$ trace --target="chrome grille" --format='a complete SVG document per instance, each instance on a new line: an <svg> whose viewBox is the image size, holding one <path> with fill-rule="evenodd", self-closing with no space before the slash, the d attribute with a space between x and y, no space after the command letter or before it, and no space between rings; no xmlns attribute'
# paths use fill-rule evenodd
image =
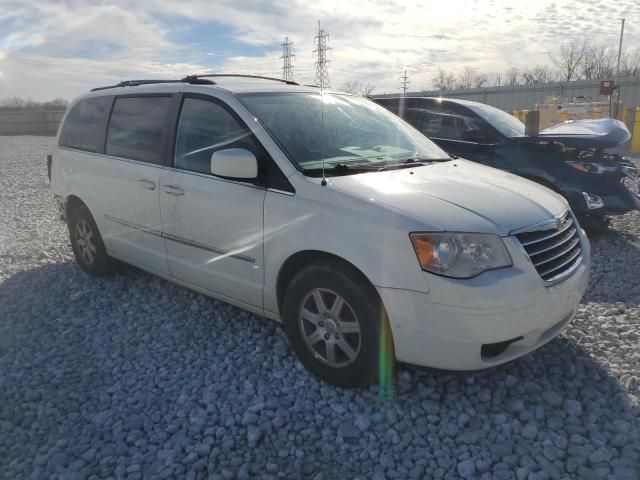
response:
<svg viewBox="0 0 640 480"><path fill-rule="evenodd" d="M571 274L582 260L582 247L575 219L569 210L561 218L559 222L547 227L542 226L540 229L516 233L516 237L526 252L541 278L550 283L554 283Z"/></svg>

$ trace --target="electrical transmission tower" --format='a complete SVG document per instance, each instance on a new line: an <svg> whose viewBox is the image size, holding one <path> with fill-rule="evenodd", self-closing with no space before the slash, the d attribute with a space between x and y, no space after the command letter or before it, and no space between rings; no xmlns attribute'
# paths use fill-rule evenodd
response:
<svg viewBox="0 0 640 480"><path fill-rule="evenodd" d="M328 68L329 63L328 56L328 52L332 49L326 45L328 44L329 34L320 28L320 21L318 21L318 33L315 37L316 43L316 48L313 52L315 57L317 58L316 64L315 84L322 89L330 87L330 82Z"/></svg>
<svg viewBox="0 0 640 480"><path fill-rule="evenodd" d="M282 80L293 81L293 77L294 67L292 61L295 56L292 52L293 43L289 41L288 37L285 37L283 44L282 42L283 51L282 56L279 58L283 59L282 76Z"/></svg>
<svg viewBox="0 0 640 480"><path fill-rule="evenodd" d="M406 69L405 68L403 76L399 77L401 81L401 86L403 94L407 94L406 93L408 86L410 83L408 80Z"/></svg>

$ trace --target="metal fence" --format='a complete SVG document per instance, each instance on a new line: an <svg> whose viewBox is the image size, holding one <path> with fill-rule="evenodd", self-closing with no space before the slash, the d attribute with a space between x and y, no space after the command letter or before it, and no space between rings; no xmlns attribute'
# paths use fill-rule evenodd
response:
<svg viewBox="0 0 640 480"><path fill-rule="evenodd" d="M472 89L439 91L441 90L407 92L405 96L427 96L456 98L481 102L501 109L508 112L525 109L532 110L536 103L544 103L548 97L568 98L581 97L595 101L608 101L608 98L599 95L600 80L588 80L535 85L501 86ZM629 107L640 107L640 78L619 79L622 105ZM377 98L391 97L400 95L396 94L373 95Z"/></svg>
<svg viewBox="0 0 640 480"><path fill-rule="evenodd" d="M55 136L59 125L64 115L65 110L43 110L13 111L5 110L0 112L0 135L44 135Z"/></svg>

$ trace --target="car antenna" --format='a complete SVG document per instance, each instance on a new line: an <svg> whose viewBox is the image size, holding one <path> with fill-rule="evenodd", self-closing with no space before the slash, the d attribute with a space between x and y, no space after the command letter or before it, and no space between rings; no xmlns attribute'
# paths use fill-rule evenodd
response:
<svg viewBox="0 0 640 480"><path fill-rule="evenodd" d="M326 187L327 183L325 173L325 141L324 118L324 89L321 85L321 137L322 159L322 176L321 185Z"/></svg>

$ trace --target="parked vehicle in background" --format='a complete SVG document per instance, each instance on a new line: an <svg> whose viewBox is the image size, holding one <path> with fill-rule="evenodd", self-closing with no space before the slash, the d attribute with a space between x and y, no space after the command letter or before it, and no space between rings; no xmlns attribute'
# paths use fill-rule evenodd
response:
<svg viewBox="0 0 640 480"><path fill-rule="evenodd" d="M170 82L134 81L97 90L74 101L58 133L58 145L51 158L51 188L68 223L72 247L79 265L92 276L113 272L118 259L197 291L284 323L289 342L303 364L318 377L340 386L359 386L379 378L395 361L454 370L474 370L501 364L530 352L555 337L571 321L588 282L591 246L562 197L528 180L471 162L452 158L415 129L375 103L358 96L325 92L284 81L222 79L217 75Z"/></svg>
<svg viewBox="0 0 640 480"><path fill-rule="evenodd" d="M602 149L617 146L630 138L626 125L615 120L592 120L566 123L543 131L537 136L525 136L525 124L506 112L485 104L466 100L418 97L375 98L378 103L404 119L451 154L525 177L558 192L566 198L581 224L588 230L601 231L609 224L607 216L623 214L640 207L638 178L633 165L620 155L605 153Z"/></svg>

